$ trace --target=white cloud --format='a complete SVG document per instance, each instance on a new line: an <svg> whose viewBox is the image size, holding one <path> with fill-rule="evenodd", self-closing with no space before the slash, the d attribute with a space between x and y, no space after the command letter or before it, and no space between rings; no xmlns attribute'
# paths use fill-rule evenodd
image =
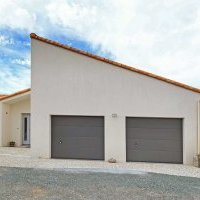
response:
<svg viewBox="0 0 200 200"><path fill-rule="evenodd" d="M13 45L14 44L14 40L13 39L8 37L4 35L0 35L0 46Z"/></svg>
<svg viewBox="0 0 200 200"><path fill-rule="evenodd" d="M26 58L27 59L14 59L12 60L12 64L17 64L26 66L30 66L31 62L30 63L30 59Z"/></svg>
<svg viewBox="0 0 200 200"><path fill-rule="evenodd" d="M5 93L9 94L23 89L31 87L30 86L30 69L28 68L23 67L18 71L13 71L13 69L8 66L0 66L0 85L4 87L0 87L0 93L4 94Z"/></svg>
<svg viewBox="0 0 200 200"><path fill-rule="evenodd" d="M6 25L15 28L19 28L38 33L44 36L51 32L55 32L83 40L89 42L94 48L101 47L101 51L111 52L116 60L140 68L198 87L200 87L200 41L199 37L200 33L200 0L155 0L150 2L149 0L101 0L103 1L86 0L82 1L78 0L47 0L40 1L38 0L31 0L27 1L23 0L0 0L0 25Z"/></svg>
<svg viewBox="0 0 200 200"><path fill-rule="evenodd" d="M5 25L14 28L26 29L30 31L34 26L32 25L35 25L36 17L36 15L35 14L30 12L27 8L23 6L23 1L9 0L0 0L0 21L0 25Z"/></svg>

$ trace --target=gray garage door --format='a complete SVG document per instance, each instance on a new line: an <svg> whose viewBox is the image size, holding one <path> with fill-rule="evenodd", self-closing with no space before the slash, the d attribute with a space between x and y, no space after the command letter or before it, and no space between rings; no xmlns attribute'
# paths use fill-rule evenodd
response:
<svg viewBox="0 0 200 200"><path fill-rule="evenodd" d="M52 146L51 150L52 154L52 158L80 159L87 159L104 160L104 117L99 117L65 116L53 116L51 121L52 125Z"/></svg>
<svg viewBox="0 0 200 200"><path fill-rule="evenodd" d="M151 162L155 162L178 163L183 163L182 140L182 119L156 118L134 118L128 117L126 120L126 143L127 161Z"/></svg>

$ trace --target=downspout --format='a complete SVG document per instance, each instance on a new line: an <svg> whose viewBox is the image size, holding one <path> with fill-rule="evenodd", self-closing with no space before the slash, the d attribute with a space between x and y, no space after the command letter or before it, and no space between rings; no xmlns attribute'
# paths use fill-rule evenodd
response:
<svg viewBox="0 0 200 200"><path fill-rule="evenodd" d="M197 114L197 154L200 154L200 99L198 102L198 106L197 110L198 108L197 112L198 116Z"/></svg>

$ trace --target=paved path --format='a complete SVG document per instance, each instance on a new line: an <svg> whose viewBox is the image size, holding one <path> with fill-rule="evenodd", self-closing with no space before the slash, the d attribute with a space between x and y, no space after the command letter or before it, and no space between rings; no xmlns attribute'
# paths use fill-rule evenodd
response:
<svg viewBox="0 0 200 200"><path fill-rule="evenodd" d="M95 161L73 160L49 159L45 159L31 158L30 153L30 148L20 148L0 147L0 166L11 167L33 168L52 169L58 169L62 170L69 169L78 169L76 168L91 170L91 169L100 171L107 170L107 172L118 173L135 173L135 171L150 172L156 173L160 173L172 175L185 176L192 177L196 177L200 178L200 168L195 168L197 167L183 165L173 164L138 163L118 163L112 164L102 161Z"/></svg>
<svg viewBox="0 0 200 200"><path fill-rule="evenodd" d="M149 200L200 200L200 179L196 178L174 176L150 173L128 174L117 174L105 173L87 172L83 170L77 170L73 169L73 171L67 170L68 171L34 169L22 168L12 168L0 167L0 199L5 200L27 200L31 199L40 200L57 200L61 199L81 200L142 200L146 199Z"/></svg>
<svg viewBox="0 0 200 200"><path fill-rule="evenodd" d="M54 169L74 169L78 168L102 170L111 170L116 172L117 173L124 173L125 170L127 174L128 173L134 173L134 170L138 171L160 173L173 175L193 177L197 177L200 178L200 168L198 168L191 166L172 164L166 164L144 163L118 163L112 164L102 161L94 161L72 160L50 159L43 159L31 158L27 155L15 155L3 154L5 155L0 155L0 166L11 167L31 168Z"/></svg>

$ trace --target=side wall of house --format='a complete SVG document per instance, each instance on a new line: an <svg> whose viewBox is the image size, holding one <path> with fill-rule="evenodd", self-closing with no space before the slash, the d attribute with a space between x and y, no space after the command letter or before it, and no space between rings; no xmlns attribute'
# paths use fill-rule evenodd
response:
<svg viewBox="0 0 200 200"><path fill-rule="evenodd" d="M0 148L2 145L2 141L3 137L2 139L3 135L2 137L3 129L3 128L2 125L3 127L2 116L3 118L2 113L3 115L2 106L2 102L0 102Z"/></svg>
<svg viewBox="0 0 200 200"><path fill-rule="evenodd" d="M200 98L200 94L139 74L102 62L95 60L85 56L32 39L32 96L31 107L32 111L31 138L32 149L35 156L45 157L49 158L51 154L51 115L72 115L95 116L105 116L105 159L113 157L120 161L126 161L126 133L125 122L127 116L140 117L183 118L183 160L185 164L191 164L193 157L197 152L197 103ZM117 114L117 118L112 117L113 112Z"/></svg>
<svg viewBox="0 0 200 200"><path fill-rule="evenodd" d="M9 142L13 140L16 144L16 146L21 146L22 144L22 114L25 113L30 113L30 98L25 100L20 100L19 102L11 103L6 103L0 102L0 146L9 146Z"/></svg>
<svg viewBox="0 0 200 200"><path fill-rule="evenodd" d="M9 133L10 130L9 115L8 113L10 112L10 106L1 102L0 103L0 110L1 114L0 119L1 123L0 121L0 129L1 127L0 134L1 137L0 142L0 146L7 146L10 138Z"/></svg>

